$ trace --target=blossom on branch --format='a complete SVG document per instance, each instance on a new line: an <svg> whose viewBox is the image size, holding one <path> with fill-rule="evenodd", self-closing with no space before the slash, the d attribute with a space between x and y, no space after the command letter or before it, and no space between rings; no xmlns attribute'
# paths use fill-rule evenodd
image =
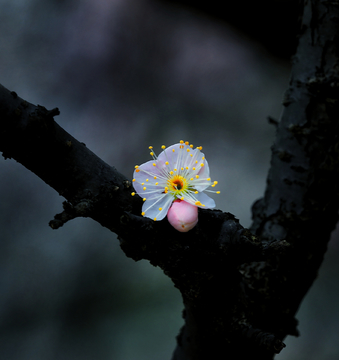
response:
<svg viewBox="0 0 339 360"><path fill-rule="evenodd" d="M216 207L213 199L206 195L203 191L207 191L220 193L220 191L205 190L209 187L215 187L217 181L212 182L209 173L209 167L204 155L201 151L202 146L193 149L193 145L181 140L180 143L168 147L162 146L163 151L156 157L152 146L149 147L153 160L147 162L139 166L135 166L133 177L133 185L136 193L142 197L144 202L141 214L156 221L161 220L166 216L172 204L176 200L180 200L197 207L208 209ZM132 196L136 195L133 191Z"/></svg>

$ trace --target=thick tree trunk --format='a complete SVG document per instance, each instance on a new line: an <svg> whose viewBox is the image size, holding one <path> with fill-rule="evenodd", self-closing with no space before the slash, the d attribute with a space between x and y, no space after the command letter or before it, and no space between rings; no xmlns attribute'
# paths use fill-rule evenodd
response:
<svg viewBox="0 0 339 360"><path fill-rule="evenodd" d="M338 219L339 195L339 111L338 40L339 9L336 2L314 0L305 2L302 33L293 69L290 87L284 100L285 110L278 128L265 197L256 203L253 210L253 234L241 226L232 214L209 210L199 210L199 224L188 233L179 233L165 221L156 222L140 216L142 199L130 196L132 189L130 181L104 162L55 123L52 117L58 114L58 109L48 111L44 108L27 103L15 94L0 86L0 148L5 158L14 158L36 174L66 198L63 211L49 224L55 229L76 216L91 217L120 236L121 247L126 255L136 260L147 259L154 265L161 267L181 292L185 308L184 312L185 324L177 338L178 344L172 360L239 359L255 358L269 360L284 347L282 341L287 334L297 335L295 313L315 277L322 260L330 234Z"/></svg>

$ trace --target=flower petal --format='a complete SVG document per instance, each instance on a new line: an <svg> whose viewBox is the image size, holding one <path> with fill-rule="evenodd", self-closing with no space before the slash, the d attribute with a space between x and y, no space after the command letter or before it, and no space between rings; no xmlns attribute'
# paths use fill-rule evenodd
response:
<svg viewBox="0 0 339 360"><path fill-rule="evenodd" d="M199 194L194 194L194 198L202 204L203 205L196 205L194 201L193 200L186 197L185 200L191 204L197 206L201 208L207 209L214 208L215 206L215 201L210 197L204 193L202 192L197 193Z"/></svg>
<svg viewBox="0 0 339 360"><path fill-rule="evenodd" d="M168 210L173 202L173 198L168 194L161 194L161 195L152 199L148 200L145 201L142 207L142 211L145 213L144 216L152 219L161 220L167 215ZM163 210L159 210L160 207Z"/></svg>

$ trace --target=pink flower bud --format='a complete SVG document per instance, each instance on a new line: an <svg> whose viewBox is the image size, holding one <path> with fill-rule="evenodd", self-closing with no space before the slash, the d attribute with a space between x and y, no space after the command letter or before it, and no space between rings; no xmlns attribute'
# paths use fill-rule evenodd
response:
<svg viewBox="0 0 339 360"><path fill-rule="evenodd" d="M179 200L175 200L167 213L167 217L170 224L177 230L181 232L186 232L190 230L197 224L198 220L198 207L190 204L185 201Z"/></svg>

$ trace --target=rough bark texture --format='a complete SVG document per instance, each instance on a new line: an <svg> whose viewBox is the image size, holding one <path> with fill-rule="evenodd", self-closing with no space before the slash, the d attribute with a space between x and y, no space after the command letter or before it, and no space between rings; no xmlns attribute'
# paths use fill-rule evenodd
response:
<svg viewBox="0 0 339 360"><path fill-rule="evenodd" d="M147 259L171 278L183 296L185 324L177 338L178 344L172 360L229 359L246 359L252 357L269 360L285 346L282 341L287 334L297 335L295 313L303 297L312 283L322 260L330 234L337 221L339 200L338 83L338 38L339 10L335 3L314 0L305 4L303 26L298 53L295 58L291 82L284 101L285 109L277 130L277 139L273 149L272 162L265 197L256 203L253 210L253 234L242 227L232 214L209 210L199 210L199 224L189 233L179 233L165 221L155 222L140 216L141 198L129 196L133 189L130 182L57 125L53 119L59 110L47 111L44 107L31 105L13 93L0 86L0 148L5 158L14 158L36 174L66 198L63 214L57 214L50 224L55 229L76 216L90 217L119 235L121 246L126 255L136 260Z"/></svg>

